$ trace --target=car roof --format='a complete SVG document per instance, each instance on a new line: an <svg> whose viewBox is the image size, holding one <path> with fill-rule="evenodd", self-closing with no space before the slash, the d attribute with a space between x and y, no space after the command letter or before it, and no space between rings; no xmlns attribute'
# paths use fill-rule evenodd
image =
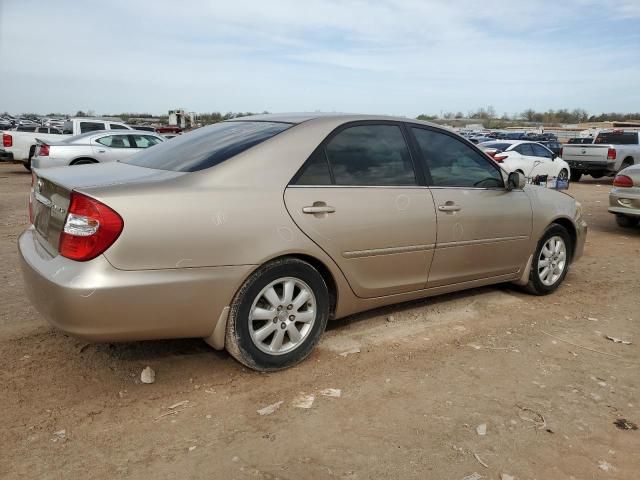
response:
<svg viewBox="0 0 640 480"><path fill-rule="evenodd" d="M295 112L293 113L284 113L262 114L235 118L226 121L266 121L296 124L319 119L330 120L334 120L341 123L356 121L395 121L412 123L431 126L442 129L451 130L441 125L405 117L378 115L343 113L339 113L333 112L329 113L323 112Z"/></svg>
<svg viewBox="0 0 640 480"><path fill-rule="evenodd" d="M496 139L489 142L483 142L483 144L490 143L498 143L509 144L512 146L514 146L522 144L539 144L539 142L533 141L516 140L500 139Z"/></svg>

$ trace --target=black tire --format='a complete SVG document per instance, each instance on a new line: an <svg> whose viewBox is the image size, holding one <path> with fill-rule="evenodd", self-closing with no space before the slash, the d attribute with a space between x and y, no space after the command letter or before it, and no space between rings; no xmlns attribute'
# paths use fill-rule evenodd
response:
<svg viewBox="0 0 640 480"><path fill-rule="evenodd" d="M579 171L571 171L570 178L571 182L579 182L583 174Z"/></svg>
<svg viewBox="0 0 640 480"><path fill-rule="evenodd" d="M22 164L26 170L31 171L31 158L28 159L28 160L22 163Z"/></svg>
<svg viewBox="0 0 640 480"><path fill-rule="evenodd" d="M567 170L563 168L559 173L558 176L558 180L567 181L569 180L569 176Z"/></svg>
<svg viewBox="0 0 640 480"><path fill-rule="evenodd" d="M570 235L563 226L556 224L551 224L544 233L538 243L533 259L528 283L525 289L528 293L541 296L549 294L555 291L564 279L568 271L573 251L573 246ZM564 242L566 249L566 258L564 268L561 274L553 284L547 285L543 283L539 275L540 266L539 265L542 250L546 242L554 236L560 237Z"/></svg>
<svg viewBox="0 0 640 480"><path fill-rule="evenodd" d="M256 270L245 282L237 293L231 305L227 325L225 341L225 348L234 358L247 367L259 371L275 371L287 368L297 364L308 356L319 341L328 321L330 305L328 288L323 278L317 270L307 262L294 258L282 258L264 265ZM259 296L264 288L272 282L285 277L291 277L300 280L308 285L316 299L315 309L316 313L315 319L307 335L295 349L286 353L278 354L271 354L261 351L251 337L249 315L254 302ZM274 323L281 322L274 319Z"/></svg>
<svg viewBox="0 0 640 480"><path fill-rule="evenodd" d="M633 228L637 226L640 222L640 218L626 215L618 214L614 217L616 217L616 222L620 227L627 228Z"/></svg>
<svg viewBox="0 0 640 480"><path fill-rule="evenodd" d="M70 164L71 166L82 165L93 164L98 163L97 161L90 159L80 159L75 161Z"/></svg>
<svg viewBox="0 0 640 480"><path fill-rule="evenodd" d="M635 164L634 163L633 159L629 158L628 158L623 161L619 170L618 169L618 173L626 168L631 166Z"/></svg>
<svg viewBox="0 0 640 480"><path fill-rule="evenodd" d="M596 171L597 172L592 172L589 174L593 177L591 178L597 179L602 178L605 174L604 172Z"/></svg>

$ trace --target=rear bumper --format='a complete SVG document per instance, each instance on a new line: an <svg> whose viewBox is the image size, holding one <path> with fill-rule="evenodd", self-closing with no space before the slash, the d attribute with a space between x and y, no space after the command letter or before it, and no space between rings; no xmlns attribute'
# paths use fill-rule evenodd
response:
<svg viewBox="0 0 640 480"><path fill-rule="evenodd" d="M7 152L6 150L0 149L0 161L8 161L10 162L14 160L13 153L11 152Z"/></svg>
<svg viewBox="0 0 640 480"><path fill-rule="evenodd" d="M568 160L564 159L569 165L572 170L580 171L584 172L587 171L600 171L615 172L615 161L584 161Z"/></svg>
<svg viewBox="0 0 640 480"><path fill-rule="evenodd" d="M609 196L609 205L608 212L615 214L619 214L637 217L640 217L640 193L620 191L624 189L618 189L611 192ZM633 189L637 191L637 188Z"/></svg>
<svg viewBox="0 0 640 480"><path fill-rule="evenodd" d="M18 241L22 268L27 295L39 312L54 326L72 335L92 341L125 341L191 337L206 337L211 335L225 307L229 305L238 287L254 267L249 266L215 267L133 271L116 270L102 255L88 262L76 262L60 256L52 257L38 244L35 231L31 228L22 234Z"/></svg>

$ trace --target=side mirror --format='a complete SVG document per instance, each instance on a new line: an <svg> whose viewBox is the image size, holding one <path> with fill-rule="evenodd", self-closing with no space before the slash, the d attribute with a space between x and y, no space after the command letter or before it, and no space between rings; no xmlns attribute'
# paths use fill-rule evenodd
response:
<svg viewBox="0 0 640 480"><path fill-rule="evenodd" d="M554 153L552 153L552 155L551 159L554 160L557 158L558 158L558 154Z"/></svg>
<svg viewBox="0 0 640 480"><path fill-rule="evenodd" d="M507 186L507 190L510 191L515 189L520 190L524 189L526 182L526 178L522 173L518 172L511 172L508 176Z"/></svg>

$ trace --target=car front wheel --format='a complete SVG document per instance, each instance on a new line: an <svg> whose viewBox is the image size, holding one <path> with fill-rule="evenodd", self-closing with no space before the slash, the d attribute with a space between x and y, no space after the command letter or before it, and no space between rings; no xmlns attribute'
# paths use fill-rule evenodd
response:
<svg viewBox="0 0 640 480"><path fill-rule="evenodd" d="M258 371L275 371L295 365L306 358L318 342L325 329L329 315L329 295L327 286L323 278L315 268L307 262L294 258L284 258L269 263L261 267L247 279L236 295L232 303L228 319L225 342L226 348L231 355L244 365Z"/></svg>
<svg viewBox="0 0 640 480"><path fill-rule="evenodd" d="M572 248L571 239L566 229L560 225L554 224L547 229L538 244L532 263L529 280L526 289L531 293L537 295L545 295L554 292L565 278L569 265L572 252Z"/></svg>
<svg viewBox="0 0 640 480"><path fill-rule="evenodd" d="M636 217L627 216L627 215L618 214L617 216L616 214L616 221L619 226L625 228L632 228L636 226L640 223L640 218Z"/></svg>

